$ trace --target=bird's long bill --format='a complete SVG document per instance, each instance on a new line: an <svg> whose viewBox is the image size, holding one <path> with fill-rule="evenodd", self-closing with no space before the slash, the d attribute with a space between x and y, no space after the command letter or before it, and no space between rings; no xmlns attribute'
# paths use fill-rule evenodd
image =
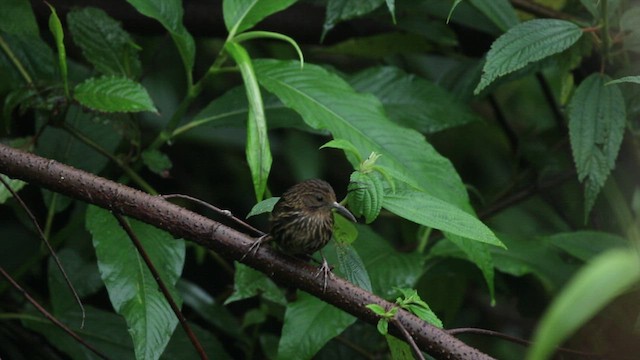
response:
<svg viewBox="0 0 640 360"><path fill-rule="evenodd" d="M336 202L335 201L332 205L332 207L337 210L336 211L346 218L352 221L353 222L357 222L357 221L353 214L346 208L342 205Z"/></svg>

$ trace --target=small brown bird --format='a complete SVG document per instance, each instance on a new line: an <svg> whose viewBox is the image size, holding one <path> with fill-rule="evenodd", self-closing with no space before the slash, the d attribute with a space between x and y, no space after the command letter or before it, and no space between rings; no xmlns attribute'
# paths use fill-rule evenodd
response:
<svg viewBox="0 0 640 360"><path fill-rule="evenodd" d="M326 246L332 237L334 222L332 211L334 209L340 214L356 223L355 217L343 206L336 201L336 195L330 184L325 181L317 179L310 179L297 184L285 191L272 210L270 221L270 232L253 244L247 253L257 250L261 243L273 240L282 251L291 255L310 255ZM323 255L323 263L318 273L324 273L324 291L330 271L330 269Z"/></svg>

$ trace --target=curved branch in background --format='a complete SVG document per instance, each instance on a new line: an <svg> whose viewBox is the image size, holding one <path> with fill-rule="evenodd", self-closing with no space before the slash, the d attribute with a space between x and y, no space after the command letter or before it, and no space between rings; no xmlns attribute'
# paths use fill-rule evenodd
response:
<svg viewBox="0 0 640 360"><path fill-rule="evenodd" d="M156 197L69 166L0 144L0 173L58 192L137 219L169 232L175 236L187 239L216 252L229 259L239 260L255 239L224 225L166 201L160 197ZM299 288L373 325L377 324L378 316L364 306L368 304L377 304L384 308L390 308L393 304L336 276L330 277L323 292L323 280L315 275L316 269L303 261L286 256L269 247L261 247L254 256L247 256L242 262L268 275L277 281ZM493 359L487 355L457 339L443 330L435 327L401 309L396 315L397 319L412 337L421 350L438 359ZM390 328L390 334L403 338L401 331L395 326Z"/></svg>

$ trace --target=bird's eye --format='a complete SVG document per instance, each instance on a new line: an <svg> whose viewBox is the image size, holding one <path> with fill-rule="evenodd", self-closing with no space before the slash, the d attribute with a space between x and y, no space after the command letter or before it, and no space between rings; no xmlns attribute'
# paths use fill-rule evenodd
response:
<svg viewBox="0 0 640 360"><path fill-rule="evenodd" d="M316 195L315 197L318 202L322 202L324 199L325 198L321 195Z"/></svg>

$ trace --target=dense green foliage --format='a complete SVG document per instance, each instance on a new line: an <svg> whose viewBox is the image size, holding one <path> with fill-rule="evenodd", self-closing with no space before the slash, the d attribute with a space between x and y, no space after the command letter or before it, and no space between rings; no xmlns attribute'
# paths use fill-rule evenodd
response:
<svg viewBox="0 0 640 360"><path fill-rule="evenodd" d="M275 196L300 180L316 177L331 181L339 198L362 220L355 226L337 217L335 239L324 251L337 274L443 328L476 327L532 340L533 346L516 345L496 336L463 335L462 340L499 359L548 359L559 345L612 358L638 352L640 258L640 4L627 0L506 1L360 0L356 1L234 0L207 3L202 29L224 24L224 30L199 35L191 30L181 0L127 0L125 24L108 9L79 6L68 10L24 0L0 1L0 98L2 102L1 142L152 193L184 193L225 209L263 229ZM196 358L196 354L134 247L110 212L1 175L31 207L86 307L86 326L80 331L81 313L63 278L21 206L5 187L0 185L0 264L53 314L110 357L118 359ZM307 359L409 357L406 345L385 333L396 310L370 307L381 319L377 329L311 295L276 284L264 274L143 223L130 222L212 358ZM96 357L39 314L6 280L0 283L0 358L91 358ZM293 29L301 12L310 16L304 31L274 32L273 27ZM144 32L133 24L144 17L158 29ZM181 205L214 217L207 209L185 201ZM324 23L314 21L316 12L326 12Z"/></svg>

